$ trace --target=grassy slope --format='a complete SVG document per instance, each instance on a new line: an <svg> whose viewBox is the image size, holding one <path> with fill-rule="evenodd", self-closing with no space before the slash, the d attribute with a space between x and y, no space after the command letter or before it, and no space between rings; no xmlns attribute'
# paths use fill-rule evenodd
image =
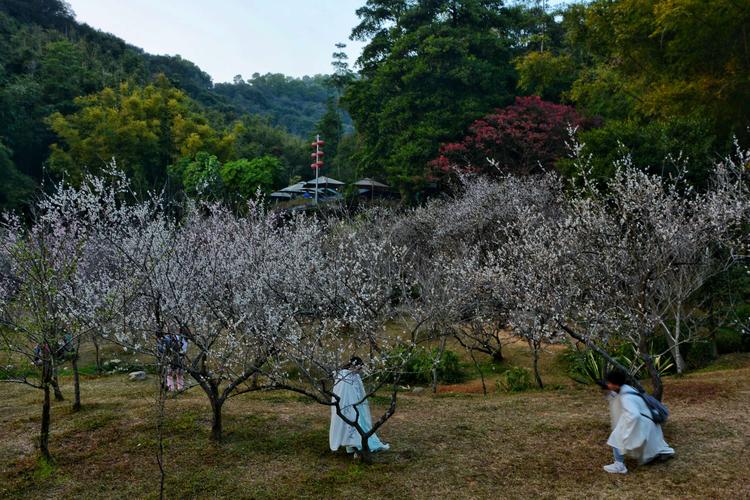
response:
<svg viewBox="0 0 750 500"><path fill-rule="evenodd" d="M665 429L666 439L677 450L677 458L667 463L641 467L626 476L608 476L600 467L611 459L605 443L609 430L607 408L597 388L574 386L560 374L551 352L543 362L546 377L557 389L516 394L494 392L488 396L464 393L479 390L478 382L443 388L441 394L404 394L397 413L380 433L393 451L377 456L377 464L367 467L327 450L328 409L284 393L243 395L225 405L225 442L220 446L208 442L209 406L198 390L168 401L167 492L170 498L231 496L264 498L311 497L521 498L526 497L692 497L731 498L750 497L750 463L747 459L750 398L750 355L723 358L717 369L667 381L666 398L674 414ZM22 386L1 385L0 412L0 497L155 497L158 478L154 457L153 406L154 380L130 383L124 375L85 378L82 385L84 410L72 415L69 401L54 404L51 449L57 460L53 468L37 465L34 442L39 426L40 392ZM505 349L513 364L528 364L528 357L519 345ZM71 380L64 379L63 392L71 395Z"/></svg>

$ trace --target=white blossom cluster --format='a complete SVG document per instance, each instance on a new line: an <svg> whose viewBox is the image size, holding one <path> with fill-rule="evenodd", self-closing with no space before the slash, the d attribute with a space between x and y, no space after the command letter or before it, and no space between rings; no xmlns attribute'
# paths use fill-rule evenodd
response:
<svg viewBox="0 0 750 500"><path fill-rule="evenodd" d="M332 391L336 373L354 354L363 358L367 395L389 386L392 403L373 425L372 433L394 413L400 376L414 347L454 335L467 349L500 354L499 330L506 329L529 343L536 362L543 345L562 339L565 333L600 347L613 337L631 344L651 370L649 342L661 328L674 348L690 337L684 322L687 301L714 275L746 253L749 200L744 170L750 161L745 152L716 166L713 185L704 192L696 192L679 180L649 176L622 160L615 176L602 187L585 178L585 159L580 160L583 188L566 188L553 173L541 177L467 178L458 194L403 212L372 210L351 218L323 221L303 215L288 216L268 211L261 202L250 202L240 215L219 204L190 202L180 206L166 205L158 195L137 202L124 176L113 167L106 178L87 177L79 188L63 185L37 203L29 224L17 216L5 215L0 230L0 330L6 350L35 360L40 345L56 345L64 334L79 336L93 332L164 363L160 343L166 335L180 335L188 344L178 363L205 393L214 413L214 437L221 438L221 405L232 396L260 388L286 388L338 407Z"/></svg>

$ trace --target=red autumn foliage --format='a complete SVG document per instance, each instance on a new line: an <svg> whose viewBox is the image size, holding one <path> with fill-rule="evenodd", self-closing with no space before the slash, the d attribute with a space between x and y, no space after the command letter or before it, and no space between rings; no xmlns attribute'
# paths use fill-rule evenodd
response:
<svg viewBox="0 0 750 500"><path fill-rule="evenodd" d="M469 128L469 133L461 142L445 144L440 148L440 156L430 163L433 177L439 177L452 172L479 172L492 174L505 173L528 175L545 171L554 168L555 161L563 156L566 150L565 142L568 137L568 126L577 127L583 125L583 119L573 107L547 102L537 96L517 97L514 103L474 122ZM490 163L489 159L496 161L497 168Z"/></svg>

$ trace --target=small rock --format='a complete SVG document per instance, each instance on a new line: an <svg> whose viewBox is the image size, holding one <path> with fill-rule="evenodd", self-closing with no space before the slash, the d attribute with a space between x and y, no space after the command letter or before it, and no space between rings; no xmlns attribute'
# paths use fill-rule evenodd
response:
<svg viewBox="0 0 750 500"><path fill-rule="evenodd" d="M419 386L415 387L412 390L413 393L420 393L424 391L426 389L423 387L417 387Z"/></svg>
<svg viewBox="0 0 750 500"><path fill-rule="evenodd" d="M128 376L130 381L136 381L145 380L146 378L146 372L144 371L136 371L135 372L131 372Z"/></svg>

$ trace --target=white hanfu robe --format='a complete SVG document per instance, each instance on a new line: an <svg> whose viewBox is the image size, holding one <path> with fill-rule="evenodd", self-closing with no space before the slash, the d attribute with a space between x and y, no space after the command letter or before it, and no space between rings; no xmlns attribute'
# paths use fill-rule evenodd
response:
<svg viewBox="0 0 750 500"><path fill-rule="evenodd" d="M351 421L356 421L366 432L372 428L372 420L368 402L365 398L366 393L360 375L354 371L343 369L335 374L335 383L333 389L333 393L340 398L339 405L343 414ZM337 414L335 404L331 409L331 422L329 436L329 444L332 451L336 451L341 446L346 447L348 452L362 449L362 439L355 427L347 424ZM374 432L368 439L368 447L371 452L375 452L389 449L389 445L381 442ZM335 403L335 398L331 399Z"/></svg>
<svg viewBox="0 0 750 500"><path fill-rule="evenodd" d="M648 463L659 455L674 455L674 450L668 446L664 439L661 426L655 423L649 418L650 410L634 388L628 385L623 385L618 393L611 392L609 396L610 413L613 430L607 442L609 446L616 448L624 455L637 459L640 464Z"/></svg>

